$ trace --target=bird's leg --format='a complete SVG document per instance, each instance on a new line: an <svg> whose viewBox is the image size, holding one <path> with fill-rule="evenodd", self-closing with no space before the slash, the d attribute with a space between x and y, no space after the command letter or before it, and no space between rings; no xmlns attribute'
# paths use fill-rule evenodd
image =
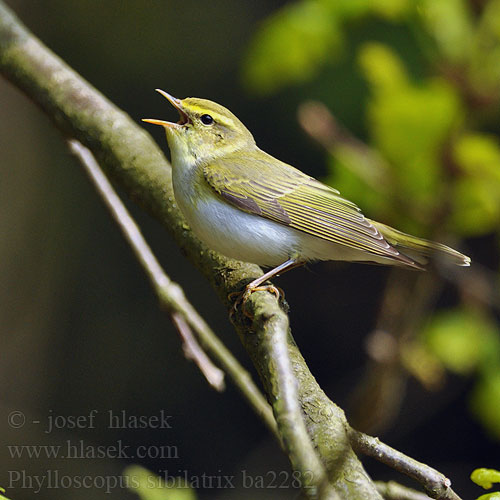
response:
<svg viewBox="0 0 500 500"><path fill-rule="evenodd" d="M235 294L240 294L233 307L233 312L235 312L241 302L244 304L251 294L256 291L268 291L275 294L277 298L285 294L278 288L273 285L266 285L264 286L261 284L275 276L276 276L296 267L303 265L304 261L299 261L293 258L291 258L278 266L265 273L248 284L247 284L243 293L236 292L229 295L230 300Z"/></svg>
<svg viewBox="0 0 500 500"><path fill-rule="evenodd" d="M252 292L259 288L261 284L275 276L279 275L287 271L300 266L305 263L292 258L286 261L278 266L265 273L251 282L246 286L246 291ZM267 288L266 286L262 288Z"/></svg>

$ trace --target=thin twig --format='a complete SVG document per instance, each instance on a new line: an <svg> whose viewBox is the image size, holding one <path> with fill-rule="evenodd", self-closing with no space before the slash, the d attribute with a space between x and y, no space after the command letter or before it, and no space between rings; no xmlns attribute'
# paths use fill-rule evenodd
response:
<svg viewBox="0 0 500 500"><path fill-rule="evenodd" d="M179 333L183 342L183 350L186 357L194 361L209 383L214 388L219 391L223 391L225 387L224 380L224 372L215 366L201 348L194 336L189 326L182 315L176 312L171 314L171 318Z"/></svg>
<svg viewBox="0 0 500 500"><path fill-rule="evenodd" d="M422 485L429 496L434 499L439 500L460 500L460 498L451 488L451 481L441 473L431 467L420 462L400 452L381 442L379 439L354 430L350 428L349 435L352 446L358 453L362 453L375 459L414 479Z"/></svg>
<svg viewBox="0 0 500 500"><path fill-rule="evenodd" d="M408 488L393 481L385 482L376 481L375 483L378 491L383 497L386 500L431 500L431 498L425 494L415 490Z"/></svg>
<svg viewBox="0 0 500 500"><path fill-rule="evenodd" d="M130 245L150 280L157 294L162 305L171 315L179 314L196 333L203 346L220 365L231 378L240 391L244 395L258 415L262 418L272 432L276 434L276 424L270 407L250 376L218 338L186 298L181 287L170 279L163 270L141 233L137 225L131 217L90 151L76 140L68 141L70 149L79 159Z"/></svg>

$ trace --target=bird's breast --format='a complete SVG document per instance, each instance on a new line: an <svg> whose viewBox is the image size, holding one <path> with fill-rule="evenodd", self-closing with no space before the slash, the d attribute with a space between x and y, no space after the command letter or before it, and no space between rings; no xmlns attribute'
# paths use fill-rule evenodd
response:
<svg viewBox="0 0 500 500"><path fill-rule="evenodd" d="M176 200L183 214L196 236L212 249L217 251L228 257L254 263L265 266L272 266L280 264L293 254L298 244L298 239L295 231L280 224L256 215L249 214L225 202L206 182L203 175L202 169L197 167L181 168L174 164L173 175L173 183Z"/></svg>

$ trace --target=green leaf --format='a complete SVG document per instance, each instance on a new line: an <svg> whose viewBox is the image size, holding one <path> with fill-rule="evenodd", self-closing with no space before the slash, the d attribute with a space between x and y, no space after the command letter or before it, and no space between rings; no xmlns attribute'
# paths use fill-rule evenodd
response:
<svg viewBox="0 0 500 500"><path fill-rule="evenodd" d="M485 375L477 384L471 397L471 408L483 425L493 437L500 440L500 409L499 405L500 397L500 369L497 364L494 374L493 370Z"/></svg>
<svg viewBox="0 0 500 500"><path fill-rule="evenodd" d="M476 368L486 369L483 365L499 363L500 354L499 333L495 324L481 314L468 310L456 309L436 314L423 331L423 337L428 347L441 362L450 370L459 374L467 374Z"/></svg>
<svg viewBox="0 0 500 500"><path fill-rule="evenodd" d="M344 20L357 19L368 14L376 15L391 20L398 19L411 10L412 2L409 0L379 0L375 1L371 0L320 0L326 5L335 13L339 20Z"/></svg>
<svg viewBox="0 0 500 500"><path fill-rule="evenodd" d="M368 117L375 144L392 165L394 178L398 181L401 197L410 200L421 211L432 211L435 205L440 203L441 191L443 187L443 174L441 166L442 147L453 129L462 119L462 108L455 90L442 80L433 80L421 86L403 85L387 93L376 93L368 107Z"/></svg>
<svg viewBox="0 0 500 500"><path fill-rule="evenodd" d="M442 79L429 80L418 86L409 81L404 65L394 51L386 45L370 43L363 46L359 55L359 64L372 89L372 97L368 104L368 120L375 145L378 149L392 164L393 176L397 183L400 197L411 201L422 212L431 212L442 196L443 176L441 164L443 146L454 128L462 121L463 113L461 101L454 88Z"/></svg>
<svg viewBox="0 0 500 500"><path fill-rule="evenodd" d="M455 63L458 63L469 59L473 47L474 39L474 28L471 14L468 8L468 3L464 0L420 0L418 7L424 24L429 32L433 37L439 50L444 58Z"/></svg>
<svg viewBox="0 0 500 500"><path fill-rule="evenodd" d="M469 133L461 136L454 145L454 158L463 173L473 177L487 177L490 182L494 182L500 188L500 147L496 137L477 133Z"/></svg>
<svg viewBox="0 0 500 500"><path fill-rule="evenodd" d="M500 500L500 492L496 492L492 493L489 493L482 495L476 499L479 500Z"/></svg>
<svg viewBox="0 0 500 500"><path fill-rule="evenodd" d="M166 483L164 480L148 470L142 467L134 465L127 467L122 474L128 479L128 486L129 490L138 495L141 500L197 500L196 492L186 483L183 478L168 478L173 481Z"/></svg>
<svg viewBox="0 0 500 500"><path fill-rule="evenodd" d="M500 222L500 194L496 185L488 182L487 178L471 178L465 177L457 180L451 190L451 211L448 225L451 232L465 236L474 236L486 234L497 229Z"/></svg>
<svg viewBox="0 0 500 500"><path fill-rule="evenodd" d="M411 10L411 0L356 0L301 0L286 5L267 18L256 32L244 61L242 75L244 84L251 90L264 94L273 92L286 85L304 82L314 77L325 62L335 60L339 55L343 46L345 37L342 29L347 22L371 15L392 20L400 19Z"/></svg>
<svg viewBox="0 0 500 500"><path fill-rule="evenodd" d="M358 63L364 75L374 92L391 92L409 84L406 69L402 62L393 50L384 44L372 42L366 43L360 48L358 55Z"/></svg>
<svg viewBox="0 0 500 500"><path fill-rule="evenodd" d="M495 230L500 222L500 148L495 138L480 134L467 134L460 137L455 144L453 153L455 162L462 174L453 187L451 192L452 202L450 225L452 231L467 236L483 234Z"/></svg>
<svg viewBox="0 0 500 500"><path fill-rule="evenodd" d="M373 8L373 4L372 0L320 0L333 14L337 19L342 20L357 19L371 12Z"/></svg>
<svg viewBox="0 0 500 500"><path fill-rule="evenodd" d="M475 42L468 60L467 77L472 90L488 99L488 97L497 95L498 91L498 82L500 78L500 0L491 0L485 3L478 21L475 33Z"/></svg>
<svg viewBox="0 0 500 500"><path fill-rule="evenodd" d="M324 2L309 0L304 0L299 2L288 4L265 20L252 42L243 66L243 81L250 89L263 93L269 93L287 84L306 81L316 74L321 64L337 55L342 45L342 36L335 16Z"/></svg>
<svg viewBox="0 0 500 500"><path fill-rule="evenodd" d="M2 494L3 493L5 493L5 489L1 487L0 488L0 500L11 500L9 499Z"/></svg>
<svg viewBox="0 0 500 500"><path fill-rule="evenodd" d="M500 483L500 472L494 469L482 468L478 468L472 472L470 477L473 482L485 489L490 489L493 485L493 483Z"/></svg>
<svg viewBox="0 0 500 500"><path fill-rule="evenodd" d="M375 2L371 2L375 12L388 19L398 19L405 15L410 9L412 3L408 0L379 0Z"/></svg>

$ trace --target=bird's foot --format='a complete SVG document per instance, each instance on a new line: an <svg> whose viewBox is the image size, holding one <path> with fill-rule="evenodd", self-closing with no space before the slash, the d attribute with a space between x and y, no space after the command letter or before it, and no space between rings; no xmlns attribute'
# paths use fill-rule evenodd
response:
<svg viewBox="0 0 500 500"><path fill-rule="evenodd" d="M233 292L228 295L228 299L231 301L235 300L231 310L230 316L232 317L237 311L240 306L243 306L243 314L249 318L253 320L253 316L247 312L246 308L244 307L246 302L249 298L251 294L257 291L266 291L271 293L275 295L278 300L284 299L285 294L283 290L279 287L272 285L258 285L253 287L251 283L246 286L244 292Z"/></svg>

